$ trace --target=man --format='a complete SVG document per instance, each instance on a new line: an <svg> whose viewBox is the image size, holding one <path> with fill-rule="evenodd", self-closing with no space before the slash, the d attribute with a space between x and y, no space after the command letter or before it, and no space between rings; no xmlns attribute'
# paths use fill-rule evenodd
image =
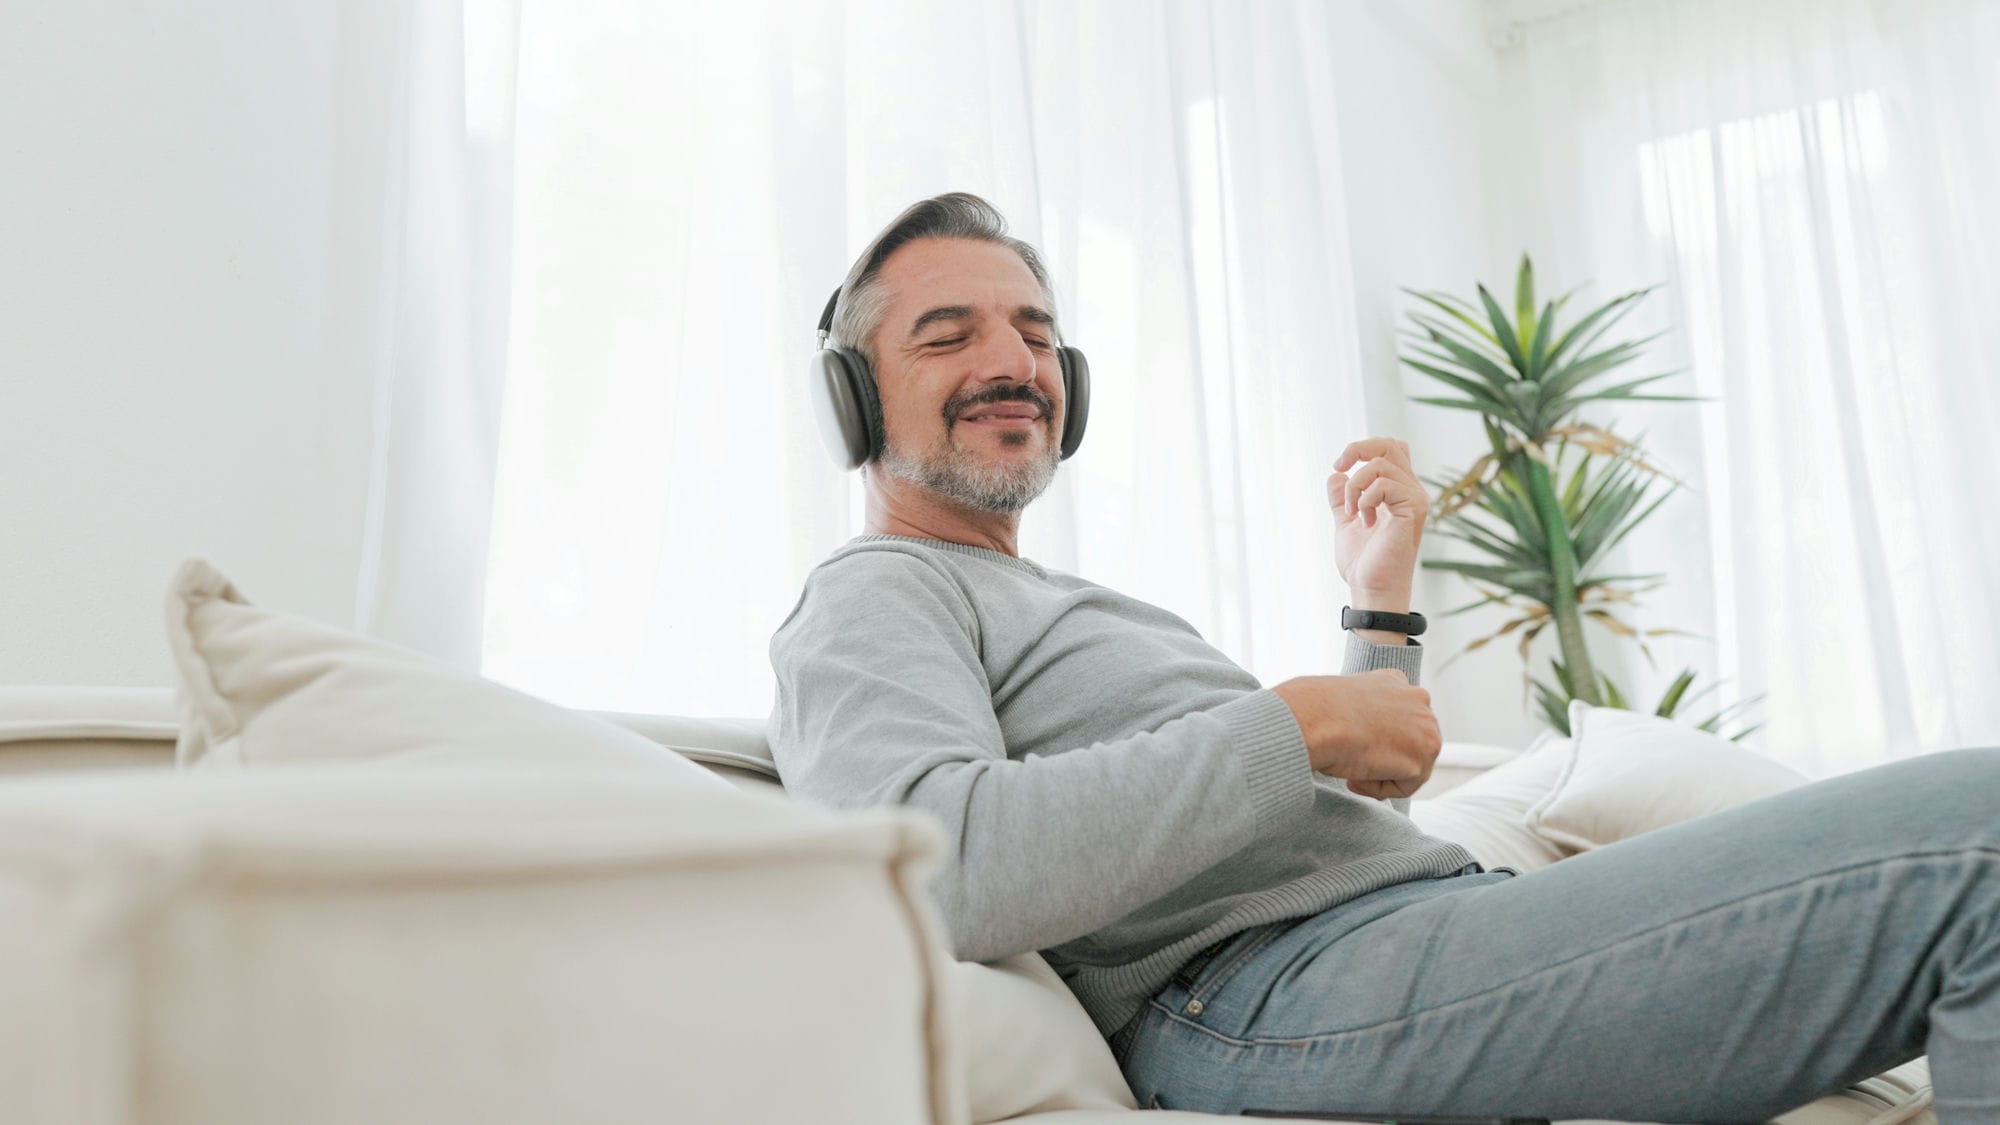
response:
<svg viewBox="0 0 2000 1125"><path fill-rule="evenodd" d="M1441 740L1418 677L1422 648L1401 635L1349 633L1342 676L1302 677L1265 689L1171 613L1019 556L1018 513L1051 483L1067 433L1065 371L1050 285L1038 255L982 199L954 193L910 207L860 256L837 297L832 335L871 369L874 391L861 394L867 529L818 566L770 646L778 683L769 736L784 783L799 798L839 807L895 803L934 814L951 844L934 888L959 958L978 961L1041 950L1105 1033L1141 1104L1229 1113L1248 1108L1757 1121L1929 1051L1942 1119L2000 1122L2000 750L1956 750L1855 774L1584 854L1528 876L1485 870L1459 846L1427 836L1380 799L1407 796L1426 780ZM1328 481L1340 571L1359 609L1406 613L1427 503L1402 442L1374 437L1347 446Z"/></svg>

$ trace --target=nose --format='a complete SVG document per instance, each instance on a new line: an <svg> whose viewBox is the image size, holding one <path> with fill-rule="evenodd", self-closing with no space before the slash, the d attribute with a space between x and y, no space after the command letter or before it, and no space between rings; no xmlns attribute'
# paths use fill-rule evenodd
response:
<svg viewBox="0 0 2000 1125"><path fill-rule="evenodd" d="M1021 334L1010 330L991 334L988 344L979 357L979 378L984 382L1001 382L1032 383L1037 373L1037 352Z"/></svg>

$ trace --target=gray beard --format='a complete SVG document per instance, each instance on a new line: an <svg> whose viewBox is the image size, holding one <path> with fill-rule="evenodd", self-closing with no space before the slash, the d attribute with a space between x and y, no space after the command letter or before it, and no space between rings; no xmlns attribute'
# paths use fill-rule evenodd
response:
<svg viewBox="0 0 2000 1125"><path fill-rule="evenodd" d="M1002 513L1019 512L1045 491L1051 482L1061 458L1059 446L1051 442L1044 458L1005 467L984 465L972 452L954 444L949 430L923 457L912 457L891 446L877 460L883 471L917 485L970 509Z"/></svg>

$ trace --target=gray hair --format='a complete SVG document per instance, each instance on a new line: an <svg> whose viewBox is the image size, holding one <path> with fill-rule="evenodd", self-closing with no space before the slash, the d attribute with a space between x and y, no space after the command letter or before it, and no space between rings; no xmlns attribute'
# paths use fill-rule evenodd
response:
<svg viewBox="0 0 2000 1125"><path fill-rule="evenodd" d="M1053 315L1056 306L1047 269L1033 245L1008 235L1005 218L996 207L976 195L954 191L915 203L890 223L863 252L844 280L831 327L831 336L842 346L861 353L873 367L877 360L872 340L887 312L891 295L878 276L883 265L895 251L910 242L926 238L960 238L987 241L1012 249L1029 269L1041 289Z"/></svg>

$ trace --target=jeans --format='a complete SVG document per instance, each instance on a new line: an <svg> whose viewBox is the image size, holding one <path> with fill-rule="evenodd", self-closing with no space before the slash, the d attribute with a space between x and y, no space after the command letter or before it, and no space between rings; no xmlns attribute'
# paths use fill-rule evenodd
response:
<svg viewBox="0 0 2000 1125"><path fill-rule="evenodd" d="M1838 777L1590 851L1525 875L1471 865L1455 875L1393 885L1310 916L1247 929L1190 961L1110 1043L1141 1106L1231 1114L1253 1108L1416 1114L1511 1115L1688 1122L1760 1122L1927 1052L1942 1125L2000 1122L2000 748L1936 753Z"/></svg>

